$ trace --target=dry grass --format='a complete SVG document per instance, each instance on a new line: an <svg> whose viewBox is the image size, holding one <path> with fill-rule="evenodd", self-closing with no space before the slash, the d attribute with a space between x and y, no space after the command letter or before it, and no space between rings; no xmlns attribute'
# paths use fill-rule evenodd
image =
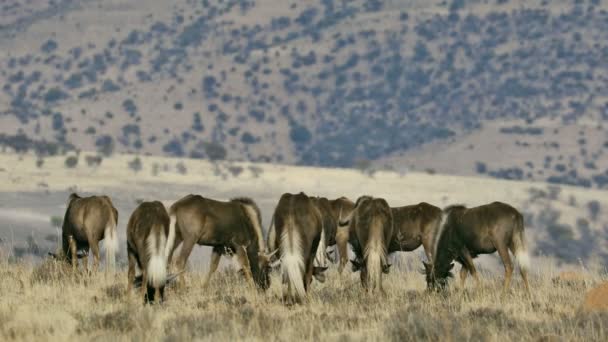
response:
<svg viewBox="0 0 608 342"><path fill-rule="evenodd" d="M537 274L532 279L533 295L531 299L524 297L519 278L515 279L513 290L503 297L499 290L502 277L485 276L482 287L477 291L470 283L463 291L454 284L446 295L426 293L422 275L414 271L393 270L385 279L386 296L371 296L360 290L358 275L348 272L341 278L332 267L325 284L314 283L308 304L286 307L281 302L279 278L274 275L272 287L265 294L249 288L235 271L229 268L216 274L207 289L201 288L203 273L188 273L186 289L167 289L167 301L162 305L145 306L135 294L125 295L126 275L124 270L115 275L71 275L55 262L48 261L38 266L0 262L0 340L156 340L171 341L192 340L389 340L518 341L557 340L608 340L608 313L597 314L582 313L579 308L586 291L603 280L605 276L594 276L578 286L555 284L549 274Z"/></svg>

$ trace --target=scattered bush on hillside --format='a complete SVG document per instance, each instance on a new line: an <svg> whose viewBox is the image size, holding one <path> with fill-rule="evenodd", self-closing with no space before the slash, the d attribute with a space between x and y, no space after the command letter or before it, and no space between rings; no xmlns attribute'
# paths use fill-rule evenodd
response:
<svg viewBox="0 0 608 342"><path fill-rule="evenodd" d="M85 160L88 166L91 167L97 167L102 163L103 157L98 155L87 155L85 158Z"/></svg>
<svg viewBox="0 0 608 342"><path fill-rule="evenodd" d="M98 152L107 157L111 156L113 154L115 145L114 140L111 136L108 135L104 135L97 138L95 144Z"/></svg>
<svg viewBox="0 0 608 342"><path fill-rule="evenodd" d="M141 159L138 157L137 157L127 163L129 168L130 169L137 173L142 170L143 167Z"/></svg>
<svg viewBox="0 0 608 342"><path fill-rule="evenodd" d="M207 156L211 161L221 160L225 159L227 155L227 152L225 148L220 144L212 142L208 142L204 143L204 149Z"/></svg>
<svg viewBox="0 0 608 342"><path fill-rule="evenodd" d="M67 168L74 168L77 166L78 162L78 156L72 156L69 156L66 158L64 163Z"/></svg>
<svg viewBox="0 0 608 342"><path fill-rule="evenodd" d="M589 211L590 217L593 222L597 221L599 215L601 210L601 206L598 200L592 200L587 203L587 207Z"/></svg>
<svg viewBox="0 0 608 342"><path fill-rule="evenodd" d="M182 162L178 162L176 165L176 169L178 173L182 175L186 175L187 173L187 169L184 163Z"/></svg>

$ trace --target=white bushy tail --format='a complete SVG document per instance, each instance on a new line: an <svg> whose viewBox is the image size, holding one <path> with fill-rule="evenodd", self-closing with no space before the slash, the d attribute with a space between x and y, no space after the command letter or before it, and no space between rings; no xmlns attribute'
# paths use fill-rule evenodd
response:
<svg viewBox="0 0 608 342"><path fill-rule="evenodd" d="M515 230L513 237L513 250L517 263L521 270L525 272L529 270L530 266L530 259L526 245L523 226L523 221L519 230Z"/></svg>
<svg viewBox="0 0 608 342"><path fill-rule="evenodd" d="M104 233L104 245L106 260L106 268L111 270L115 270L116 256L119 245L117 232L115 220L112 218L107 224Z"/></svg>
<svg viewBox="0 0 608 342"><path fill-rule="evenodd" d="M367 275L367 288L371 291L378 289L382 290L382 267L386 262L386 250L384 244L384 233L382 227L382 223L378 219L374 218L370 227L369 238L364 253L366 261Z"/></svg>
<svg viewBox="0 0 608 342"><path fill-rule="evenodd" d="M157 288L161 287L165 283L167 275L167 258L165 254L167 239L164 234L162 234L160 229L152 229L146 241L146 252L149 257L147 268L147 272L148 282L152 287Z"/></svg>
<svg viewBox="0 0 608 342"><path fill-rule="evenodd" d="M289 296L298 300L306 297L306 293L303 278L304 268L303 251L301 239L298 233L295 229L291 230L291 234L289 234L290 230L287 226L281 237L280 247L281 253L281 272L283 280L288 286L288 296Z"/></svg>

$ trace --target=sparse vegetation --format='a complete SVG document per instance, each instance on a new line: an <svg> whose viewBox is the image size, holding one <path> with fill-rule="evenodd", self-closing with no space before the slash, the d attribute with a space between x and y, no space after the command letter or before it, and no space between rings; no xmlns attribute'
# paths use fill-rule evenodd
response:
<svg viewBox="0 0 608 342"><path fill-rule="evenodd" d="M65 163L64 163L67 168L74 168L77 166L79 158L77 157L79 156L72 155L70 156L69 156L65 159Z"/></svg>
<svg viewBox="0 0 608 342"><path fill-rule="evenodd" d="M127 274L122 270L114 277L108 277L101 273L88 276L72 273L67 263L48 260L33 269L29 265L0 262L0 287L4 292L0 299L0 336L4 339L35 340L39 339L86 340L102 336L107 339L185 340L200 339L229 340L276 340L280 339L340 341L347 340L385 340L394 341L467 340L536 341L555 335L565 340L603 341L607 339L606 315L578 311L585 292L600 281L605 279L605 275L591 275L587 281L568 286L553 282L546 271L532 278L532 299L525 298L518 284L508 295L500 296L501 279L483 274L482 288L476 289L470 284L464 291L453 285L446 294L426 293L422 275L416 271L392 270L385 278L386 296L367 295L360 287L358 275L349 273L341 277L332 269L325 284L313 282L309 303L286 308L281 301L280 278L274 274L271 287L265 294L249 288L233 267L215 274L208 288L202 288L203 274L189 271L187 289L179 290L172 287L167 290L167 301L160 307L145 307L135 293L125 294Z"/></svg>

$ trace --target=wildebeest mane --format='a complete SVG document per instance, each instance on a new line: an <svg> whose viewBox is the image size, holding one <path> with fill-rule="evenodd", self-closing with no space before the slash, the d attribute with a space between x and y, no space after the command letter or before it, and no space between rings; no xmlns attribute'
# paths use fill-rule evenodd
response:
<svg viewBox="0 0 608 342"><path fill-rule="evenodd" d="M453 204L444 208L443 211L448 213L452 211L452 210L459 209L467 209L466 205L462 204Z"/></svg>
<svg viewBox="0 0 608 342"><path fill-rule="evenodd" d="M260 231L258 232L254 222L252 222L254 231L256 234L256 239L259 239L258 244L261 244L261 248L260 252L264 252L264 243L265 245L264 237L264 233L262 229L262 225L261 212L258 206L254 200L248 197L238 197L230 199L230 202L236 203L240 203L248 207L252 207L255 212L257 217L257 225Z"/></svg>

